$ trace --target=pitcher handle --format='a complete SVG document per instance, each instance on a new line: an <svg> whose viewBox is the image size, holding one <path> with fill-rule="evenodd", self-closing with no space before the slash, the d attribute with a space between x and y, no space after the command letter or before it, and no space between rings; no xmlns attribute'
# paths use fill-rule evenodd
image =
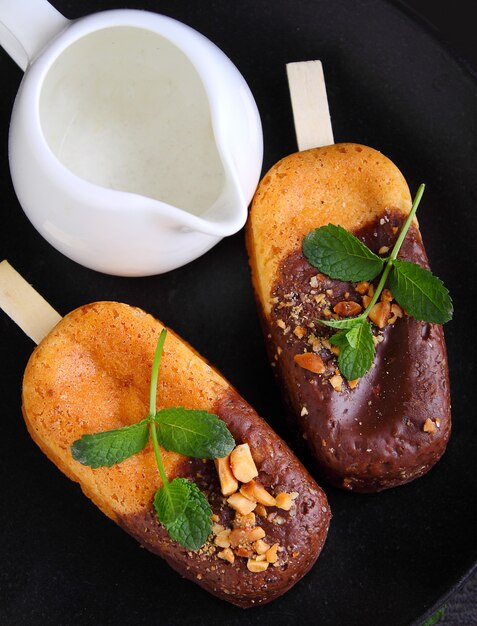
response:
<svg viewBox="0 0 477 626"><path fill-rule="evenodd" d="M24 72L32 61L51 39L65 28L70 22L46 0L0 0L0 44Z"/></svg>

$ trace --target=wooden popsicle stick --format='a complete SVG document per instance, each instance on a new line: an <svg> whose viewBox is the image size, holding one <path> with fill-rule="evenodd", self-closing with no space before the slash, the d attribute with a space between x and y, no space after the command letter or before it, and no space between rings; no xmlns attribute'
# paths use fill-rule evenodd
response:
<svg viewBox="0 0 477 626"><path fill-rule="evenodd" d="M51 307L51 305L4 259L0 264L0 308L37 344L44 338L61 319L61 315Z"/></svg>
<svg viewBox="0 0 477 626"><path fill-rule="evenodd" d="M325 83L322 64L317 60L312 61L288 63L286 66L292 105L298 147L300 151L316 147L331 145L334 141Z"/></svg>

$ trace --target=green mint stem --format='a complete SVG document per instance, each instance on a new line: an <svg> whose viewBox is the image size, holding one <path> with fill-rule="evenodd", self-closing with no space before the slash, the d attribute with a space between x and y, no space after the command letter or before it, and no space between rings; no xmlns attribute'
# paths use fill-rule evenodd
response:
<svg viewBox="0 0 477 626"><path fill-rule="evenodd" d="M368 314L376 303L383 290L389 274L392 268L392 263L388 262L381 276L380 280L370 301L367 307L359 317L363 318L365 319L368 315Z"/></svg>
<svg viewBox="0 0 477 626"><path fill-rule="evenodd" d="M409 229L418 207L425 189L425 184L421 184L419 187L414 199L410 212L405 222L397 239L390 255L387 259L385 268L371 300L366 308L358 317L358 319L366 319L369 313L378 300L383 290L392 267L393 261L396 259L405 237Z"/></svg>
<svg viewBox="0 0 477 626"><path fill-rule="evenodd" d="M157 385L159 368L164 344L168 330L163 329L158 340L154 357L151 374L150 395L150 408L148 417L151 436L158 469L164 486L167 486L169 482L165 473L160 451L155 424L156 406Z"/></svg>
<svg viewBox="0 0 477 626"><path fill-rule="evenodd" d="M389 262L395 260L405 237L408 231L412 221L415 215L425 189L425 184L421 184L419 187L414 199L410 212L394 246L390 256L389 257Z"/></svg>
<svg viewBox="0 0 477 626"><path fill-rule="evenodd" d="M149 418L155 417L156 411L156 403L157 385L159 369L163 348L167 333L167 329L163 329L160 334L157 344L151 372L150 395L150 403Z"/></svg>

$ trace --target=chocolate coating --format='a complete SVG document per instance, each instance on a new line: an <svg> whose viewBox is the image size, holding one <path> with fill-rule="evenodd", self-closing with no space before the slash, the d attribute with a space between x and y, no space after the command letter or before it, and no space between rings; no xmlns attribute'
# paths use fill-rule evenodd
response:
<svg viewBox="0 0 477 626"><path fill-rule="evenodd" d="M266 324L269 354L281 383L285 401L318 466L332 483L345 489L363 492L374 492L406 483L426 473L442 456L450 434L451 424L449 387L446 349L442 327L413 319L405 315L379 333L381 342L377 344L375 363L354 389L344 380L341 391L335 391L329 380L337 365L337 357L325 348L319 352L326 366L326 373L315 374L299 366L294 360L294 355L311 350L313 336L326 339L331 331L313 320L325 317L323 307L316 303L315 294L325 293L331 308L344 299L361 303L361 298L353 284L330 279L320 274L307 261L300 250L289 255L282 264L273 292L275 298L270 323ZM387 211L381 219L354 233L376 253L384 246L391 248L404 221L400 213ZM398 257L429 267L419 230L413 225L404 241ZM427 419L433 422L435 432L427 432L423 429ZM297 335L294 331L298 325L300 330Z"/></svg>
<svg viewBox="0 0 477 626"><path fill-rule="evenodd" d="M209 542L200 551L190 552L171 540L164 528L159 524L151 506L136 514L121 517L118 521L122 528L137 539L143 546L162 557L179 573L197 583L211 593L243 608L267 603L285 592L307 573L316 560L323 546L327 533L331 515L325 494L316 484L309 474L280 438L273 431L237 393L231 391L217 400L215 412L227 425L238 444L248 442L259 473L258 479L273 495L283 491L298 493L294 506L287 512L267 506L268 518L257 516L257 523L265 530L267 543L278 543L282 548L278 566L270 566L266 571L254 573L247 570L247 558L236 558L233 564L218 558L215 546ZM182 476L192 478L206 494L220 524L230 528L233 512L222 497L216 471L212 461L187 459L178 473Z"/></svg>

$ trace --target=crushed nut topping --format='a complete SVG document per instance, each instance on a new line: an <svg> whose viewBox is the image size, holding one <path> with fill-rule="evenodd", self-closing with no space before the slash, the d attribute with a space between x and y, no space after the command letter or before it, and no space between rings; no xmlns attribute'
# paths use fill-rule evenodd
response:
<svg viewBox="0 0 477 626"><path fill-rule="evenodd" d="M355 289L356 292L361 295L365 295L370 287L370 283L366 281L363 281L356 284Z"/></svg>
<svg viewBox="0 0 477 626"><path fill-rule="evenodd" d="M343 379L341 375L337 374L334 374L329 380L330 384L331 384L335 391L340 392L342 389Z"/></svg>
<svg viewBox="0 0 477 626"><path fill-rule="evenodd" d="M235 556L233 551L229 548L226 548L217 554L218 557L227 561L232 564L233 564L235 560Z"/></svg>
<svg viewBox="0 0 477 626"><path fill-rule="evenodd" d="M275 498L257 479L258 472L248 444L240 444L235 447L227 458L217 459L215 464L223 492L222 477L224 473L223 468L228 466L237 484L236 491L222 501L235 511L235 518L225 524L233 527L225 527L217 514L213 515L212 537L204 550L211 555L216 553L217 557L233 565L237 557L246 558L248 570L252 572L264 572L270 564L277 568L287 562L286 550L277 543L266 542L266 530L257 523L256 514L274 524L284 524L287 520L275 511L267 513L267 507L275 507L284 511L290 511L291 516L295 516L294 502L299 495L298 492L279 492ZM239 477L247 478L252 475L251 479L244 482ZM278 555L283 550L284 556Z"/></svg>
<svg viewBox="0 0 477 626"><path fill-rule="evenodd" d="M266 557L267 562L271 563L275 563L278 559L278 551L279 545L280 544L276 543L268 549L265 555Z"/></svg>
<svg viewBox="0 0 477 626"><path fill-rule="evenodd" d="M314 373L320 374L325 372L326 368L322 359L320 356L314 353L305 353L301 354L294 355L295 362L301 367Z"/></svg>
<svg viewBox="0 0 477 626"><path fill-rule="evenodd" d="M246 483L258 476L258 471L252 457L250 449L248 444L242 444L235 447L233 451L230 454L230 466L233 474L236 479L241 482Z"/></svg>
<svg viewBox="0 0 477 626"><path fill-rule="evenodd" d="M362 308L360 304L356 302L352 301L341 301L333 307L334 312L341 317L350 317L358 315L361 312Z"/></svg>
<svg viewBox="0 0 477 626"><path fill-rule="evenodd" d="M423 431L432 434L436 432L438 427L437 427L436 423L429 418L427 418L424 423L423 426Z"/></svg>
<svg viewBox="0 0 477 626"><path fill-rule="evenodd" d="M287 511L291 509L292 504L292 500L290 494L282 492L276 496L276 506L281 509Z"/></svg>
<svg viewBox="0 0 477 626"><path fill-rule="evenodd" d="M231 495L227 500L229 506L238 512L242 515L245 515L253 511L256 507L256 503L250 500L241 494L237 492Z"/></svg>
<svg viewBox="0 0 477 626"><path fill-rule="evenodd" d="M215 459L215 464L219 478L220 483L221 487L221 491L224 496L229 496L236 492L238 488L238 482L232 472L230 465L230 453L227 457L219 458Z"/></svg>
<svg viewBox="0 0 477 626"><path fill-rule="evenodd" d="M275 506L276 503L274 498L258 481L252 480L240 487L240 493L246 497L253 501L261 504L265 506Z"/></svg>
<svg viewBox="0 0 477 626"><path fill-rule="evenodd" d="M375 304L372 308L369 313L369 318L378 328L383 329L387 325L388 321L391 317L391 306L389 302L385 301L382 301Z"/></svg>
<svg viewBox="0 0 477 626"><path fill-rule="evenodd" d="M396 322L398 318L402 318L404 313L402 308L401 308L398 304L395 303L391 304L391 316L388 320L388 325L394 324Z"/></svg>
<svg viewBox="0 0 477 626"><path fill-rule="evenodd" d="M247 562L247 567L250 571L255 573L264 571L268 568L269 564L267 561L258 561L254 559L249 558Z"/></svg>

